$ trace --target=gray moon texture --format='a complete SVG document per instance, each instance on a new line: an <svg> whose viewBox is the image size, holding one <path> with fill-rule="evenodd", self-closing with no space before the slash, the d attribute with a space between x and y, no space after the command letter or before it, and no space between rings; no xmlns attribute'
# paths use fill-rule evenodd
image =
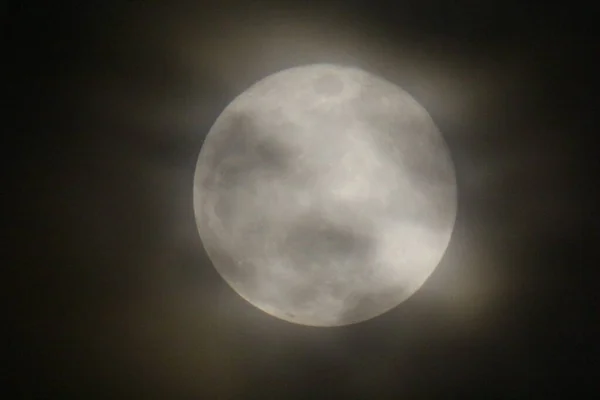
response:
<svg viewBox="0 0 600 400"><path fill-rule="evenodd" d="M200 151L194 178L194 208L199 235L206 251L219 274L242 298L270 315L294 323L312 326L341 326L368 320L391 310L417 292L439 264L448 246L456 219L457 189L453 163L446 143L430 116L409 94L394 84L357 68L325 64L317 64L283 70L260 80L232 101L219 116L209 132Z"/></svg>

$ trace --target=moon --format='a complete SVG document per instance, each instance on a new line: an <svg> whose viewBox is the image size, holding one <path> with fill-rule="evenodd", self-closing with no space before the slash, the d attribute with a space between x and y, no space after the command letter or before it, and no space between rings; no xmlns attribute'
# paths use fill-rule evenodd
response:
<svg viewBox="0 0 600 400"><path fill-rule="evenodd" d="M194 210L200 238L214 267L235 292L254 306L275 317L297 324L326 327L353 324L374 318L394 308L414 294L435 270L448 246L456 218L457 190L453 163L446 143L427 111L406 92L391 82L358 68L326 64L295 67L277 72L257 82L233 100L221 113L207 135L199 154L194 179Z"/></svg>

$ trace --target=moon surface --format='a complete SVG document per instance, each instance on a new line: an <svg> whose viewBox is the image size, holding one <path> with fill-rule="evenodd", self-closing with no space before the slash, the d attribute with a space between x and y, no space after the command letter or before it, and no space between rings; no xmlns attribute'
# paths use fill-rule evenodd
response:
<svg viewBox="0 0 600 400"><path fill-rule="evenodd" d="M424 283L438 265L449 243L456 217L457 193L454 167L444 139L427 112L410 95L394 84L357 68L325 64L316 64L283 70L260 80L232 101L219 116L206 137L198 159L194 180L194 206L197 226L204 248L219 274L241 297L268 314L293 323L314 326L338 326L361 322L385 313L413 295Z"/></svg>

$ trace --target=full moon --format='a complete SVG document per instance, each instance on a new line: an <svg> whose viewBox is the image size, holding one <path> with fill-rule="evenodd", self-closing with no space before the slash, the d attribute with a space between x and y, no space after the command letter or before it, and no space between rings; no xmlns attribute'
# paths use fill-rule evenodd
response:
<svg viewBox="0 0 600 400"><path fill-rule="evenodd" d="M457 194L454 166L444 139L427 112L409 94L393 83L356 68L325 64L317 64L283 70L258 81L230 103L217 119L207 135L199 155L194 180L194 210L200 238L208 255L219 274L243 299L272 316L297 324L326 327L353 324L376 317L392 309L414 294L435 270L448 246L456 218Z"/></svg>

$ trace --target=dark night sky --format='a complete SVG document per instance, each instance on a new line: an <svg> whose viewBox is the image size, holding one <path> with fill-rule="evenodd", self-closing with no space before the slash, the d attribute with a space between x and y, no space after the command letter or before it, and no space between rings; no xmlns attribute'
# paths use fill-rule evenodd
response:
<svg viewBox="0 0 600 400"><path fill-rule="evenodd" d="M83 2L76 7L8 5L8 141L3 158L8 162L8 257L9 362L6 377L19 388L19 398L255 398L333 398L451 398L470 393L488 398L530 398L533 394L590 389L597 352L592 325L599 304L591 271L597 256L592 168L594 115L593 48L598 39L589 10L575 10L572 2L532 6L516 1L399 1L393 6L374 1L325 2L310 7L301 2L162 2ZM357 65L397 82L426 107L449 143L458 176L459 206L456 230L442 264L417 294L391 312L362 324L332 329L302 327L271 318L239 298L215 272L203 250L193 218L192 185L196 159L206 133L225 105L254 81L280 69L313 62L335 62Z"/></svg>

